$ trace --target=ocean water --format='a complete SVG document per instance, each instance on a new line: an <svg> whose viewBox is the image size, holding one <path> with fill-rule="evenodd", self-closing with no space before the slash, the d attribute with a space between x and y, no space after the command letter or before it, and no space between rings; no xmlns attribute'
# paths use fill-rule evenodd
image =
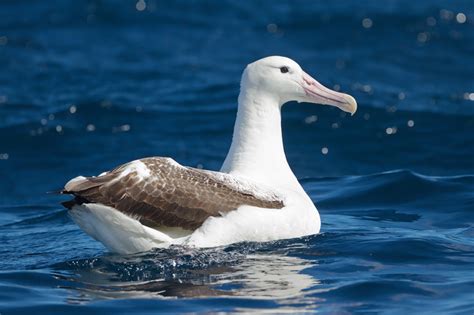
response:
<svg viewBox="0 0 474 315"><path fill-rule="evenodd" d="M0 1L0 314L98 313L103 314L176 312L287 312L417 314L473 314L474 310L474 7L473 1L172 1ZM297 60L305 70L326 85L352 94L359 102L359 111L353 118L327 106L290 103L283 108L284 141L289 162L323 217L321 235L267 243L243 243L221 248L198 250L176 247L128 256L108 253L101 244L82 233L59 204L65 198L45 192L57 190L74 175L94 175L132 159L155 155L172 157L181 164L219 170L231 140L240 76L245 65L264 56L285 55Z"/></svg>

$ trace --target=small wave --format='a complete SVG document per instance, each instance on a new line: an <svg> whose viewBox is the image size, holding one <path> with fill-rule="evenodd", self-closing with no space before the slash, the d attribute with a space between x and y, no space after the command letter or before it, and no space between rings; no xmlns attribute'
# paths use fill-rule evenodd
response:
<svg viewBox="0 0 474 315"><path fill-rule="evenodd" d="M56 211L45 214L32 216L22 220L13 222L3 225L3 227L19 226L23 225L44 224L48 224L53 223L56 221L60 220L64 221L64 220L67 216L67 211L65 210L59 210L61 211ZM32 207L28 207L30 211L31 211ZM42 207L37 207L40 208Z"/></svg>
<svg viewBox="0 0 474 315"><path fill-rule="evenodd" d="M471 193L474 189L474 175L438 176L431 176L423 175L407 170L390 171L360 176L333 177L304 179L303 183L310 193L322 207L353 209L380 207L384 208L396 206L403 209L421 207L429 207L429 211L442 211L449 207L450 211L467 211L472 205L474 197ZM449 203L456 196L467 203L453 205Z"/></svg>

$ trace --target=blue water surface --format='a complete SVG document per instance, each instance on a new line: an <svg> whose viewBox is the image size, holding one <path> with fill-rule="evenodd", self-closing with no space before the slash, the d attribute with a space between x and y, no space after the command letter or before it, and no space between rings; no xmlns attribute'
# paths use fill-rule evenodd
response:
<svg viewBox="0 0 474 315"><path fill-rule="evenodd" d="M174 312L287 312L419 314L474 314L474 4L471 0L393 1L114 1L110 0L32 1L0 1L0 314L114 314ZM230 144L241 72L246 64L266 55L288 55L324 84L351 94L359 101L359 111L353 118L329 106L289 103L283 109L284 142L289 163L322 214L322 233L315 236L260 244L248 243L213 249L196 250L177 247L128 256L109 254L103 246L83 233L58 203L65 199L45 192L57 190L72 176L97 174L132 159L155 155L170 156L182 164L218 170Z"/></svg>

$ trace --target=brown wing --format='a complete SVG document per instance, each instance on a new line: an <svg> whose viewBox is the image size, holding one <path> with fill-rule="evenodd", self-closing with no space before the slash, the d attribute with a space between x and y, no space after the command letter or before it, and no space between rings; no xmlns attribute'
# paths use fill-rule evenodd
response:
<svg viewBox="0 0 474 315"><path fill-rule="evenodd" d="M284 207L283 201L274 194L263 193L256 195L252 189L247 189L248 184L238 180L227 174L207 171L182 166L169 158L154 157L134 161L123 165L101 176L75 179L67 183L63 193L74 194L75 200L63 204L68 208L77 203L100 203L114 208L128 215L136 218L142 223L151 227L165 226L170 227L179 227L193 230L199 227L210 216L219 216L224 213L237 209L240 205L246 205L277 209Z"/></svg>

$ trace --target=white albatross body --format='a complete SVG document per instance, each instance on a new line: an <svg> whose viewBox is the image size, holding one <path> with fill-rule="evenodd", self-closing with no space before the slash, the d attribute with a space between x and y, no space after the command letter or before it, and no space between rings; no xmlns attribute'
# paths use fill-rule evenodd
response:
<svg viewBox="0 0 474 315"><path fill-rule="evenodd" d="M319 213L289 167L284 151L281 126L281 106L288 101L309 102L336 106L353 114L357 107L355 100L349 95L329 90L307 75L296 62L284 57L273 56L265 58L248 65L242 76L237 117L231 146L220 172L204 171L182 166L168 158L150 158L133 161L96 177L76 177L66 184L64 193L72 194L77 198L68 206L72 218L86 233L102 243L111 251L121 253L133 253L176 244L199 247L213 247L244 241L255 241L259 242L299 237L319 233L321 224Z"/></svg>

